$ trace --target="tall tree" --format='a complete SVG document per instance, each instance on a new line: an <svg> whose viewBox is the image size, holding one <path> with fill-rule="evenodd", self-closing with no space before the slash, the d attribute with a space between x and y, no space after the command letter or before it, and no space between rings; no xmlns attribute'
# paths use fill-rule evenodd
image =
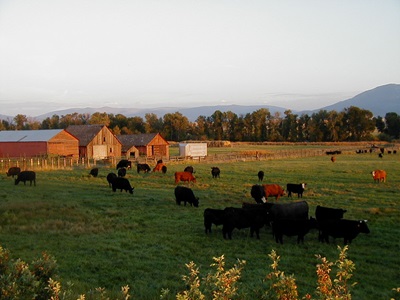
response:
<svg viewBox="0 0 400 300"><path fill-rule="evenodd" d="M14 117L14 119L15 125L17 130L21 130L25 129L25 126L28 120L26 115L19 114Z"/></svg>
<svg viewBox="0 0 400 300"><path fill-rule="evenodd" d="M343 124L344 124L347 130L347 140L352 141L358 141L365 140L371 138L371 135L375 128L375 124L372 112L368 110L361 109L352 105L351 107L344 109L344 120Z"/></svg>
<svg viewBox="0 0 400 300"><path fill-rule="evenodd" d="M161 132L163 127L163 122L162 118L158 118L158 117L156 114L152 113L146 113L145 116L146 124L145 122L145 127L146 133L152 133Z"/></svg>
<svg viewBox="0 0 400 300"><path fill-rule="evenodd" d="M269 120L271 115L269 111L269 110L265 108L262 108L252 113L252 117L254 128L254 141L260 141L258 142L266 141L268 137L268 118Z"/></svg>
<svg viewBox="0 0 400 300"><path fill-rule="evenodd" d="M161 135L173 141L181 141L187 139L188 135L187 136L187 131L190 126L188 118L184 116L180 113L178 112L174 112L176 113L169 113L165 114L163 119L164 127Z"/></svg>
<svg viewBox="0 0 400 300"><path fill-rule="evenodd" d="M101 113L99 112L95 112L95 113L91 115L89 120L88 123L91 124L99 124L104 125L108 127L110 124L110 119L109 115L105 112Z"/></svg>
<svg viewBox="0 0 400 300"><path fill-rule="evenodd" d="M396 139L400 138L400 117L397 113L393 112L389 112L391 113L386 113L385 117L386 129L386 133L391 137L395 139Z"/></svg>

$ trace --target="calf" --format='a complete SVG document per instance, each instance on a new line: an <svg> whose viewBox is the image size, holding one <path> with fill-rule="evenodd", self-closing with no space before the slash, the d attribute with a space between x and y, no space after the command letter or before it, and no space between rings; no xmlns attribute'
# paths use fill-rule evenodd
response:
<svg viewBox="0 0 400 300"><path fill-rule="evenodd" d="M116 192L117 189L120 189L120 191L125 190L125 192L128 192L128 190L130 194L133 194L134 187L131 187L129 180L128 182L128 179L121 177L117 177L111 182L113 192Z"/></svg>
<svg viewBox="0 0 400 300"><path fill-rule="evenodd" d="M292 192L298 194L298 198L302 198L302 196L307 184L306 183L296 184L288 183L287 186L288 197L292 197Z"/></svg>
<svg viewBox="0 0 400 300"><path fill-rule="evenodd" d="M272 231L274 236L277 243L283 244L283 235L290 236L297 236L297 243L304 243L304 236L311 230L309 229L317 228L317 222L315 218L310 217L310 219L278 219L272 222Z"/></svg>
<svg viewBox="0 0 400 300"><path fill-rule="evenodd" d="M319 227L321 231L321 241L324 242L329 243L329 236L332 236L334 238L344 238L344 244L351 243L353 239L357 237L359 233L364 233L368 234L370 231L367 225L367 220L353 220L341 219L339 220L330 220L319 223Z"/></svg>
<svg viewBox="0 0 400 300"><path fill-rule="evenodd" d="M175 184L179 183L181 181L185 182L186 181L190 183L191 182L196 182L196 178L194 177L192 173L188 172L175 172Z"/></svg>
<svg viewBox="0 0 400 300"><path fill-rule="evenodd" d="M154 167L153 172L160 171L162 171L164 166L166 168L165 164L162 162L158 162L160 163L156 163L158 164Z"/></svg>
<svg viewBox="0 0 400 300"><path fill-rule="evenodd" d="M124 159L125 160L120 160L117 165L116 167L116 171L117 170L121 168L124 168L131 169L131 163L132 165L131 161Z"/></svg>
<svg viewBox="0 0 400 300"><path fill-rule="evenodd" d="M264 172L263 171L259 171L258 173L258 177L259 181L263 181L264 176Z"/></svg>
<svg viewBox="0 0 400 300"><path fill-rule="evenodd" d="M382 170L375 170L371 172L372 175L375 183L376 181L381 182L383 181L384 183L386 180L386 175L387 177L386 171Z"/></svg>
<svg viewBox="0 0 400 300"><path fill-rule="evenodd" d="M205 208L203 216L204 216L204 219L205 233L211 233L212 224L213 224L217 225L215 226L222 225L224 221L224 210L220 209Z"/></svg>
<svg viewBox="0 0 400 300"><path fill-rule="evenodd" d="M92 168L90 171L89 176L97 177L98 175L98 168Z"/></svg>
<svg viewBox="0 0 400 300"><path fill-rule="evenodd" d="M7 176L9 176L7 177L12 176L13 179L15 177L13 176L18 176L18 175L21 171L22 170L18 167L10 167L6 173Z"/></svg>
<svg viewBox="0 0 400 300"><path fill-rule="evenodd" d="M217 167L212 167L211 170L212 178L220 178L220 169Z"/></svg>
<svg viewBox="0 0 400 300"><path fill-rule="evenodd" d="M17 184L21 181L25 183L23 184L26 185L26 181L28 181L30 182L30 186L32 186L32 182L33 182L35 187L36 185L36 173L33 171L23 171L18 174L16 179L15 180L15 185L19 185Z"/></svg>
<svg viewBox="0 0 400 300"><path fill-rule="evenodd" d="M175 196L176 200L176 204L179 205L182 203L180 202L184 202L185 207L188 202L191 206L198 207L199 203L199 198L195 196L191 188L181 186L177 186L174 191Z"/></svg>
<svg viewBox="0 0 400 300"><path fill-rule="evenodd" d="M112 183L114 180L114 179L118 177L117 174L111 172L111 174L110 172L107 176L107 180L109 184L109 187L112 187Z"/></svg>
<svg viewBox="0 0 400 300"><path fill-rule="evenodd" d="M126 175L126 168L122 168L118 169L118 177L125 177Z"/></svg>
<svg viewBox="0 0 400 300"><path fill-rule="evenodd" d="M137 173L140 173L142 171L145 173L147 173L151 171L151 169L149 165L145 163L146 164L142 164L138 163L137 166Z"/></svg>
<svg viewBox="0 0 400 300"><path fill-rule="evenodd" d="M265 225L267 221L267 212L263 210L255 209L236 208L232 207L228 207L224 209L223 226L222 230L224 239L228 238L232 240L232 233L234 228L240 229L245 228L250 228L250 234L252 238L256 232L257 239L259 239L259 229Z"/></svg>

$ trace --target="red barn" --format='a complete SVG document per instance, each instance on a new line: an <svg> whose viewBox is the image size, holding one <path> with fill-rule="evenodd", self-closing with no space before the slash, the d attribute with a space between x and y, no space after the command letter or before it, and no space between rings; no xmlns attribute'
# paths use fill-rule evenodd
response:
<svg viewBox="0 0 400 300"><path fill-rule="evenodd" d="M130 154L132 153L137 153L132 151L132 149L137 149L140 155L142 155L148 158L169 158L169 143L158 133L150 133L146 134L119 135L116 137L121 141L123 150L122 153L124 155L128 158L132 157L136 157Z"/></svg>
<svg viewBox="0 0 400 300"><path fill-rule="evenodd" d="M78 157L78 144L79 142L77 138L63 129L51 129L49 130L26 130L4 131L0 131L0 157L7 157L11 158L22 157L28 157L47 156L51 155L62 156Z"/></svg>

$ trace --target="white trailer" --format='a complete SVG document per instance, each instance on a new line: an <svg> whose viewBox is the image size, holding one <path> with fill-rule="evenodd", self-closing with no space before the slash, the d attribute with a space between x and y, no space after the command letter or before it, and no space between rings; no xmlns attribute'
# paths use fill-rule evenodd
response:
<svg viewBox="0 0 400 300"><path fill-rule="evenodd" d="M206 157L207 155L207 143L179 143L179 155L185 157Z"/></svg>

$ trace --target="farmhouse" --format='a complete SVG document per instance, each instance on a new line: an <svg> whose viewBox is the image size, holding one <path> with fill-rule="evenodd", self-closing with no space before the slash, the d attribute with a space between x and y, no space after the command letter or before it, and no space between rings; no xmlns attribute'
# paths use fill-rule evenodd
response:
<svg viewBox="0 0 400 300"><path fill-rule="evenodd" d="M121 143L113 133L104 125L71 125L66 128L66 131L78 138L79 142L79 157L83 158L96 159L103 159L113 157L121 157Z"/></svg>
<svg viewBox="0 0 400 300"><path fill-rule="evenodd" d="M78 149L78 139L70 133L62 129L53 129L49 130L29 130L7 131L0 131L0 157L7 157L11 158L20 157L54 156L63 156L78 157L79 154Z"/></svg>
<svg viewBox="0 0 400 300"><path fill-rule="evenodd" d="M149 133L147 134L142 134L120 135L117 136L120 141L121 141L123 150L121 154L129 158L137 158L140 154L148 158L169 158L169 143L158 133Z"/></svg>

